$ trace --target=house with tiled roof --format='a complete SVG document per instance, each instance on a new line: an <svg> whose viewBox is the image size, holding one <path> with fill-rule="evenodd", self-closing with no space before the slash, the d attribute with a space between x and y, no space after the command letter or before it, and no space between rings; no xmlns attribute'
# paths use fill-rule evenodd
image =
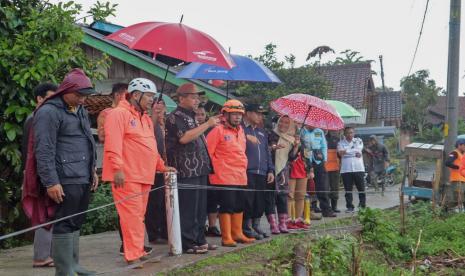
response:
<svg viewBox="0 0 465 276"><path fill-rule="evenodd" d="M329 82L331 86L330 99L346 102L352 106L360 112L362 116L358 118L345 119L345 123L349 125L374 126L400 126L402 111L402 101L400 92L377 92L373 81L371 65L368 61L361 63L323 66L317 69L323 77Z"/></svg>
<svg viewBox="0 0 465 276"><path fill-rule="evenodd" d="M372 94L370 98L367 119L368 124L370 125L391 126L400 127L402 120L402 97L400 91L389 91L385 92L376 92Z"/></svg>
<svg viewBox="0 0 465 276"><path fill-rule="evenodd" d="M365 63L348 64L323 66L317 69L320 73L330 84L332 88L330 94L330 99L346 102L359 111L362 115L361 117L347 120L346 124L366 124L369 99L369 96L375 92L375 88L372 77L371 70L371 66L369 62Z"/></svg>
<svg viewBox="0 0 465 276"><path fill-rule="evenodd" d="M444 124L446 118L447 110L447 101L446 96L438 96L436 100L436 104L435 104L429 108L428 109L428 114L427 118L429 123L436 126L440 126ZM459 97L458 108L458 116L459 120L465 120L465 99L464 95Z"/></svg>

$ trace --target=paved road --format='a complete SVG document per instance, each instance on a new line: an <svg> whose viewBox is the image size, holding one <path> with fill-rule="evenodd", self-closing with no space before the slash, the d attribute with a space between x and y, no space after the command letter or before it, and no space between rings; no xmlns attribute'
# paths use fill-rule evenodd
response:
<svg viewBox="0 0 465 276"><path fill-rule="evenodd" d="M159 272L166 271L192 263L210 256L222 254L236 249L221 247L217 250L213 251L206 255L185 255L173 257L167 255L168 249L168 245L158 245L154 246L154 252L152 256L161 258L161 261L157 263L146 263L143 269L135 270L125 269L126 264L121 256L118 254L120 245L119 237L117 232L107 232L99 234L81 237L81 262L85 267L98 271L100 275L154 275ZM33 269L31 265L32 263L32 246L24 246L22 247L0 251L0 275L22 276L29 275L35 275L39 276L54 275L54 269ZM376 208L390 208L399 204L399 186L389 187L384 197L379 194L368 194L368 206ZM345 202L343 193L341 191L339 203L340 201L341 210ZM313 221L314 225L321 224L335 219L325 219L320 221ZM211 238L209 242L220 245L220 239ZM262 221L264 230L268 226L263 217ZM354 215L342 213L339 217L346 217ZM353 204L357 206L359 200L355 199ZM245 247L241 244L236 250Z"/></svg>

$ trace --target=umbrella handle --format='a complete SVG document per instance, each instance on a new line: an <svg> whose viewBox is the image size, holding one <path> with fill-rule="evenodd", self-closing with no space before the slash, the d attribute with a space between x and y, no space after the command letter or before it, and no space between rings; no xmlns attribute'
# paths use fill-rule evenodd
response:
<svg viewBox="0 0 465 276"><path fill-rule="evenodd" d="M303 121L303 125L305 126L305 122L307 118L309 113L312 106L310 104L307 110L306 114Z"/></svg>
<svg viewBox="0 0 465 276"><path fill-rule="evenodd" d="M164 90L164 88L166 81L170 66L168 64L165 72L165 75L163 80L160 93L158 98L156 102L158 103L162 101L162 97Z"/></svg>

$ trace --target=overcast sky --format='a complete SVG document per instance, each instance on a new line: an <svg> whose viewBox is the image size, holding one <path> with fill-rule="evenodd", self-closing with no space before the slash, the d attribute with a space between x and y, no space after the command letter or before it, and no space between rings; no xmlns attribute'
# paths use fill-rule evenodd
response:
<svg viewBox="0 0 465 276"><path fill-rule="evenodd" d="M116 18L109 18L110 22L125 26L145 21L177 22L184 13L183 23L210 34L226 48L231 47L232 53L256 56L263 51L265 45L272 42L278 46L278 56L282 58L291 53L297 57L297 65L305 64L305 59L309 51L320 45L328 45L338 52L348 49L358 50L365 58L376 60L372 65L374 71L380 72L378 56L383 54L386 85L398 89L401 78L407 75L417 40L426 0L289 0L285 1L271 0L237 0L233 1L205 0L152 1L148 0L114 0L110 2L118 4ZM416 60L412 70L428 69L439 86L446 88L449 0L431 0ZM75 0L83 5L85 10L96 1L92 0ZM460 91L463 91L464 77L465 73L461 65L460 74ZM381 86L380 74L374 76L375 86ZM462 43L462 61L464 56L465 43Z"/></svg>

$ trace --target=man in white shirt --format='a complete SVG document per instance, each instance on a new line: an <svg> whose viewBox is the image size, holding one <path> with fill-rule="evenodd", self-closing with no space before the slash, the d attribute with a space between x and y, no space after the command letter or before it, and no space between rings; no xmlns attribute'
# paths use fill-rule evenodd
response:
<svg viewBox="0 0 465 276"><path fill-rule="evenodd" d="M347 213L354 212L353 198L352 194L354 183L356 187L359 195L359 208L366 208L366 198L364 182L364 178L365 170L362 156L363 142L360 138L354 138L354 128L350 127L346 127L344 130L344 138L338 144L338 152L341 157L341 176L344 184Z"/></svg>

